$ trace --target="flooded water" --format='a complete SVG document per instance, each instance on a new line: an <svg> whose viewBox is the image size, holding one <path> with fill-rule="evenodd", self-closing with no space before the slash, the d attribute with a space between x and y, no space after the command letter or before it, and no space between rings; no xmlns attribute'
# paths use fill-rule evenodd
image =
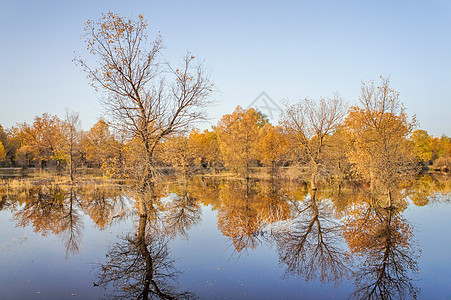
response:
<svg viewBox="0 0 451 300"><path fill-rule="evenodd" d="M386 195L371 197L366 189L349 186L340 189L324 188L312 193L303 185L297 182L218 180L196 178L184 183L169 183L156 187L154 197L146 198L148 217L140 216L135 203L139 197L125 187L96 184L84 184L73 188L51 184L27 188L3 189L0 204L0 299L94 299L123 297L127 298L274 299L340 299L355 298L388 299L394 298L451 299L451 242L448 230L451 226L450 194L441 190L440 184L431 179L425 179L404 190L392 193L392 206L386 206Z"/></svg>

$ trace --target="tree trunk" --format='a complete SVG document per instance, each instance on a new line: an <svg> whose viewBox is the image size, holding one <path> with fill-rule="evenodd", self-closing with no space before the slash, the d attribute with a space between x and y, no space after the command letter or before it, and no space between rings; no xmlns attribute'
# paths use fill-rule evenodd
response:
<svg viewBox="0 0 451 300"><path fill-rule="evenodd" d="M311 181L311 188L314 192L315 191L317 190L316 179L316 172L314 172L313 174L312 172Z"/></svg>

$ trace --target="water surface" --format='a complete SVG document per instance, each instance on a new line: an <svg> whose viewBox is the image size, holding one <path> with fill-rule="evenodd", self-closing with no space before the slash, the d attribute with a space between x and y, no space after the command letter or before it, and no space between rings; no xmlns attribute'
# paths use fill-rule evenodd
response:
<svg viewBox="0 0 451 300"><path fill-rule="evenodd" d="M282 299L411 298L416 295L421 299L446 299L451 297L451 245L447 230L451 224L450 195L437 188L427 190L422 183L393 194L395 204L388 208L381 194L379 198L369 197L366 189L350 186L340 191L332 188L324 188L312 193L303 185L297 182L216 180L196 178L187 182L169 182L157 187L154 198L147 199L148 217L140 217L136 208L137 195L125 187L96 184L84 184L76 187L49 185L3 190L0 208L0 291L4 299L62 299L71 298L90 299L122 297L137 298L144 294L154 298L251 299Z"/></svg>

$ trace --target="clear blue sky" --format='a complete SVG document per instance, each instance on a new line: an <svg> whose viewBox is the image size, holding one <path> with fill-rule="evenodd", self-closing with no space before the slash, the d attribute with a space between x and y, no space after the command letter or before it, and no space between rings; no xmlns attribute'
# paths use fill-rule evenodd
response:
<svg viewBox="0 0 451 300"><path fill-rule="evenodd" d="M214 125L223 114L231 113L238 104L246 108L263 90L276 102L286 98L292 102L304 97L317 98L339 92L349 104L357 103L361 80L377 79L381 74L392 78L392 87L399 91L409 114L416 114L421 128L436 136L451 133L451 1L220 1L46 1L0 0L0 7L0 71L0 124L7 128L24 121L32 122L34 116L47 112L64 117L65 107L80 112L84 129L89 129L102 112L96 95L84 75L72 62L74 51L84 55L85 46L81 37L85 20L99 18L102 12L113 11L125 16L135 16L141 13L149 20L151 30L162 34L167 49L165 55L172 61L178 61L188 49L196 56L204 59L220 92L216 97L217 104L208 111Z"/></svg>

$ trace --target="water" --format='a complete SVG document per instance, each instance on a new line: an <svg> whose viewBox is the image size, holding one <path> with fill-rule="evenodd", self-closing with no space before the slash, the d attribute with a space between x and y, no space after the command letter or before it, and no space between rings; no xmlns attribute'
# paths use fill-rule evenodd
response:
<svg viewBox="0 0 451 300"><path fill-rule="evenodd" d="M2 299L95 299L119 296L136 299L144 292L151 297L169 297L212 299L308 299L385 298L412 298L415 294L421 299L451 299L451 247L449 235L451 208L449 204L450 195L431 188L420 196L418 186L393 194L395 207L388 208L382 203L369 205L367 190L349 187L340 192L327 188L311 195L301 184L289 182L210 180L196 178L185 184L166 183L156 189L157 196L148 207L148 218L139 217L135 203L136 195L124 187L86 184L75 188L51 185L29 188L17 188L4 191L0 207L0 290Z"/></svg>

